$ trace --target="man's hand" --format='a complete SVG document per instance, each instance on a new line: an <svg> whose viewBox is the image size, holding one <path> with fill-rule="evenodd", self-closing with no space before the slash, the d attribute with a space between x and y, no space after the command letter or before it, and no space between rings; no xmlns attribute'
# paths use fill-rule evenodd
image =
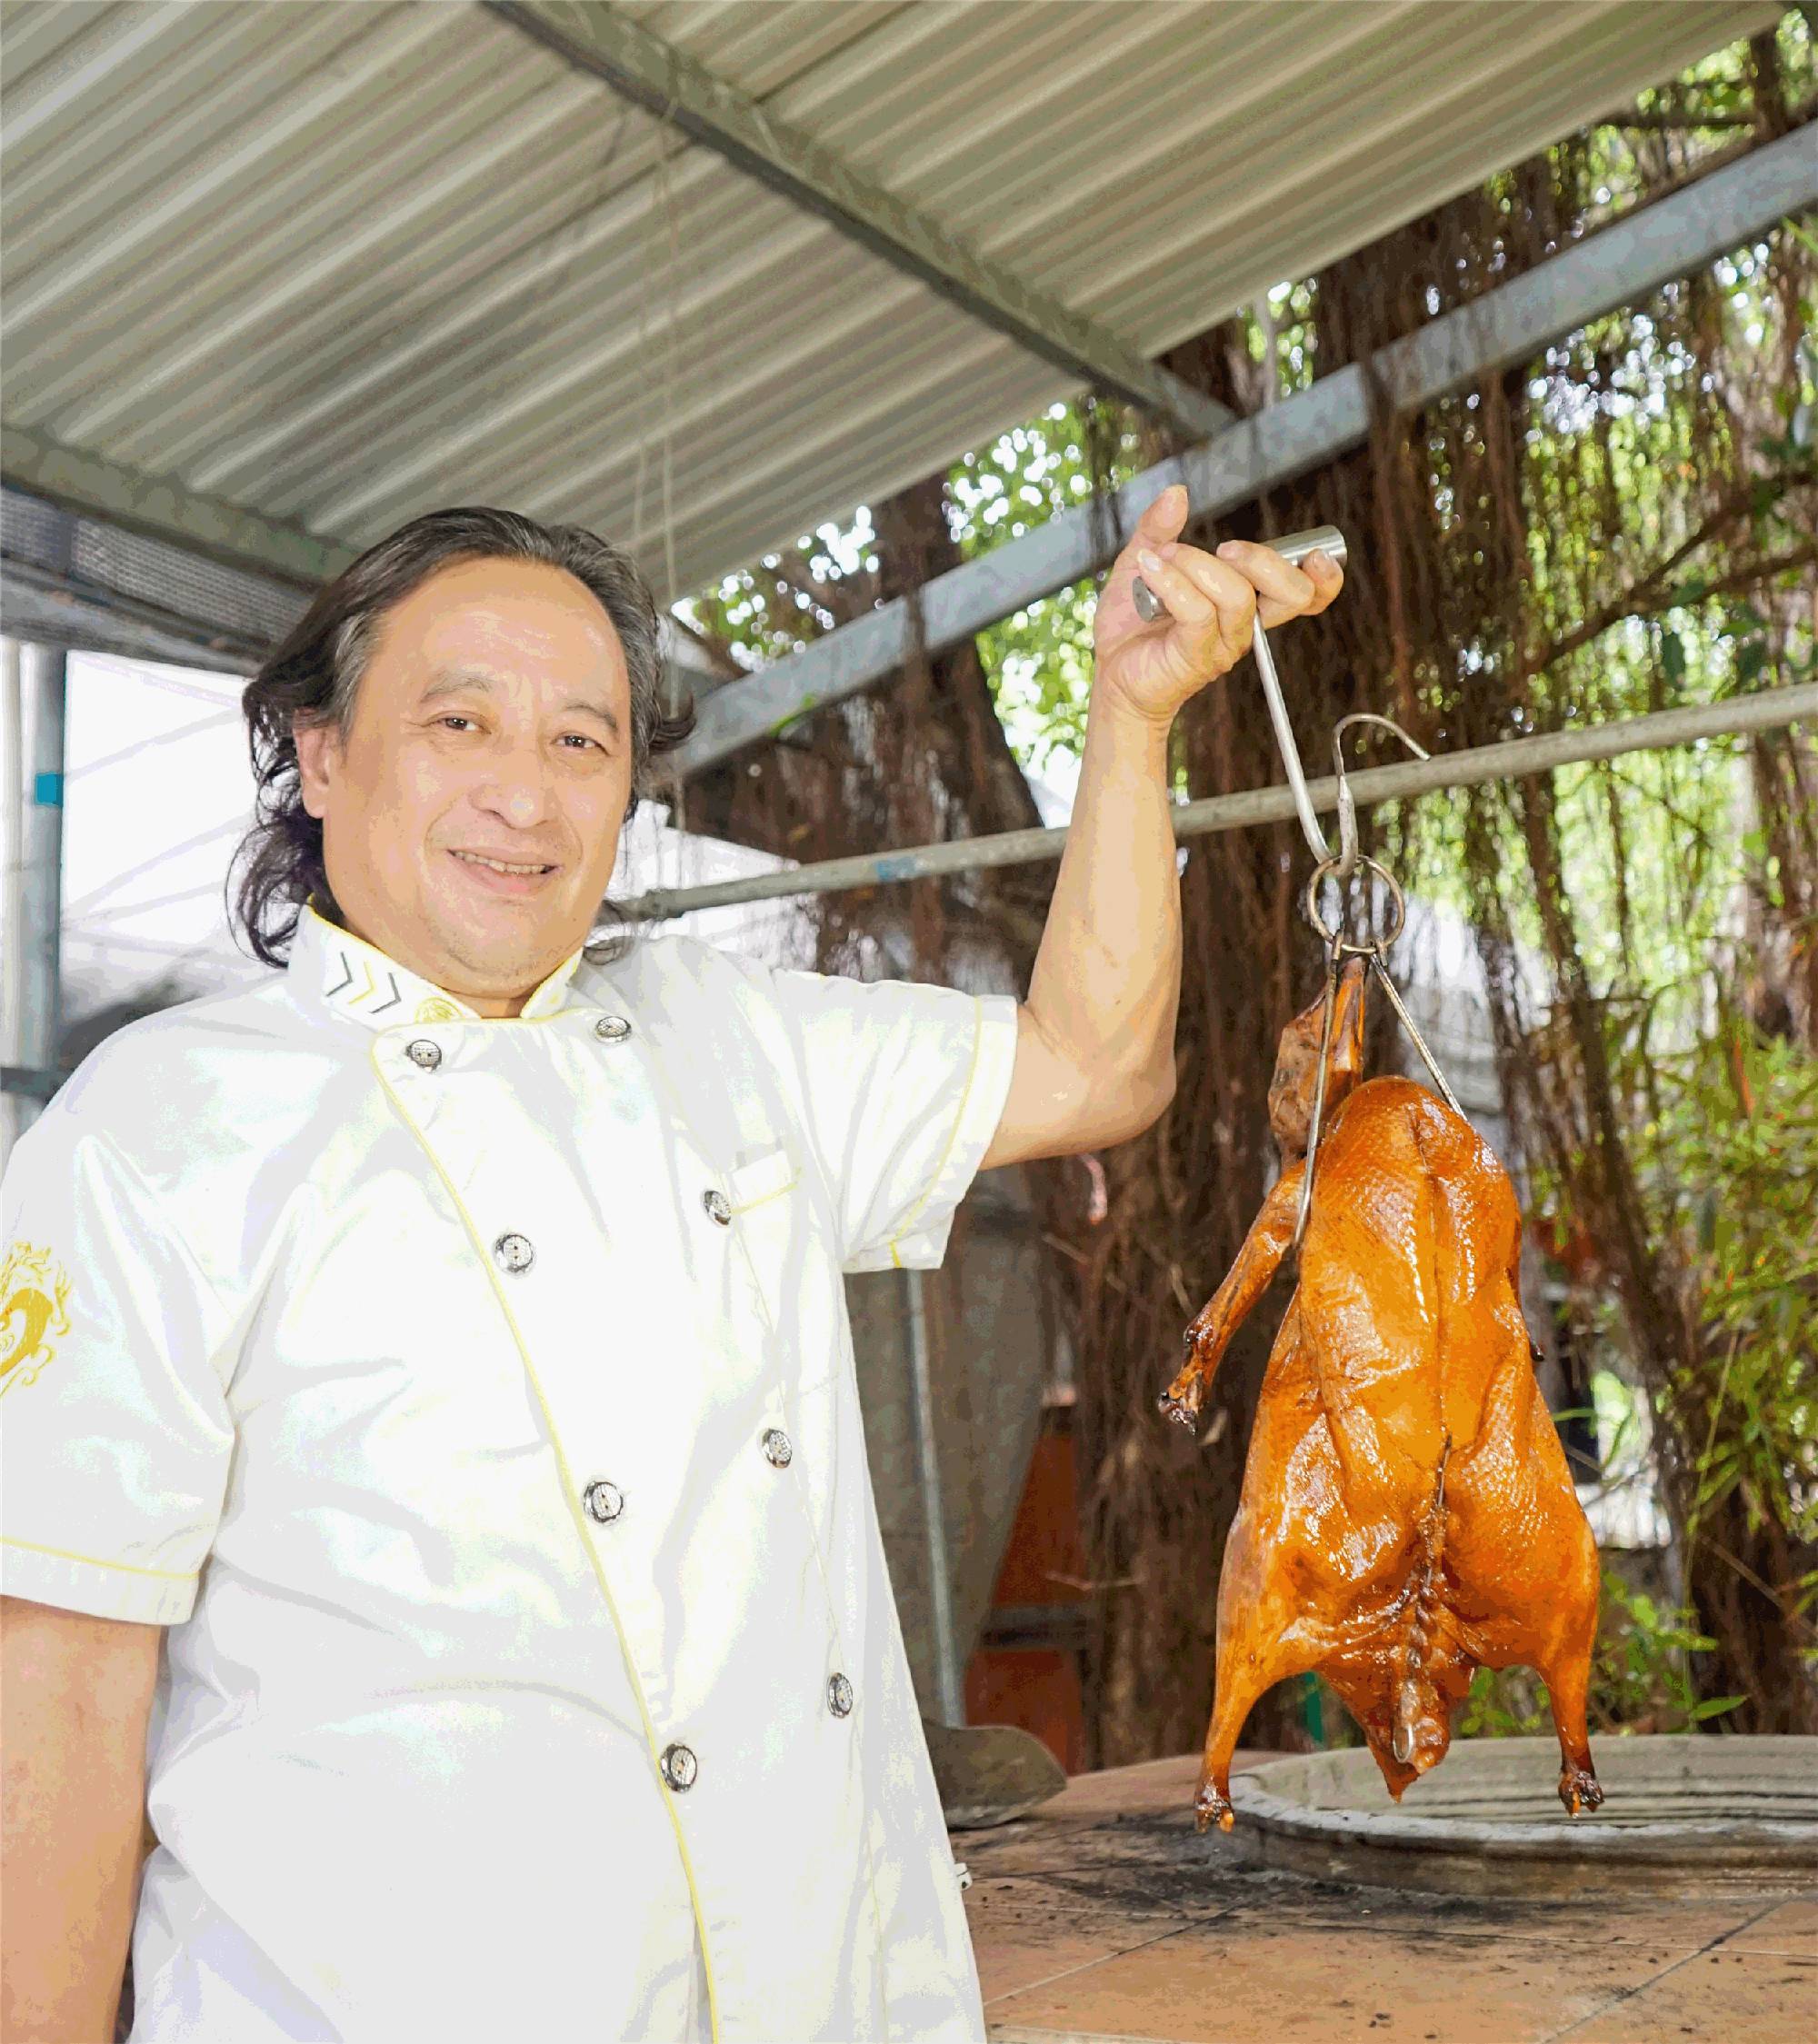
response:
<svg viewBox="0 0 1818 2044"><path fill-rule="evenodd" d="M1095 691L1114 693L1132 709L1166 727L1185 703L1213 680L1229 672L1249 648L1256 621L1267 630L1294 616L1318 613L1328 607L1343 588L1343 571L1323 553L1314 553L1298 568L1264 543L1227 541L1214 553L1177 542L1188 513L1187 492L1179 484L1170 486L1144 512L1130 543L1116 559L1100 598L1094 622ZM1134 607L1130 587L1139 573L1169 613L1145 624Z"/></svg>
<svg viewBox="0 0 1818 2044"><path fill-rule="evenodd" d="M1188 509L1185 489L1174 485L1150 505L1110 574L1095 613L1096 675L1072 821L1027 1001L1019 1012L1017 1050L1007 1100L984 1165L1072 1154L1124 1140L1152 1124L1173 1097L1182 950L1177 849L1167 778L1169 726L1181 706L1248 651L1258 615L1264 627L1327 608L1343 586L1338 566L1318 553L1298 568L1262 543L1229 543L1214 554L1177 543ZM1170 613L1145 624L1135 611L1130 586L1140 573Z"/></svg>

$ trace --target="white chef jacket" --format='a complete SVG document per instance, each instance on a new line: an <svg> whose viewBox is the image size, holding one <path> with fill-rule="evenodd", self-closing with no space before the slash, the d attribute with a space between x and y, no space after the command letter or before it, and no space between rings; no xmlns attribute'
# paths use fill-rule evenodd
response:
<svg viewBox="0 0 1818 2044"><path fill-rule="evenodd" d="M167 1630L147 1745L151 1854L134 1929L135 2044L602 2039L983 2039L978 1979L891 1592L866 1461L841 1271L935 1265L1007 1096L1016 1034L1013 998L768 968L680 935L648 937L603 969L572 953L512 1019L487 1019L308 906L283 974L129 1024L94 1051L15 1147L0 1212L0 1590Z"/></svg>

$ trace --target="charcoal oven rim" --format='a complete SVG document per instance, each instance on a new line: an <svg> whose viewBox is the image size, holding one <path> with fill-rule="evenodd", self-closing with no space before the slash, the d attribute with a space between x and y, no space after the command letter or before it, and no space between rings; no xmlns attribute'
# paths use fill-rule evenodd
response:
<svg viewBox="0 0 1818 2044"><path fill-rule="evenodd" d="M1414 1811L1313 1804L1279 1793L1270 1785L1304 1784L1310 1760L1339 1771L1374 1770L1366 1752L1294 1757L1263 1763L1232 1777L1231 1800L1253 1855L1263 1866L1369 1886L1466 1888L1481 1894L1598 1893L1631 1889L1724 1895L1772 1882L1793 1893L1818 1888L1818 1738L1696 1738L1695 1747L1676 1734L1598 1740L1595 1747L1609 1800L1603 1812L1542 1820L1418 1814ZM1676 1816L1624 1820L1616 1815L1626 1794L1644 1799L1652 1787L1683 1788L1669 1765L1696 1750L1701 1764L1690 1786L1720 1794L1721 1758L1784 1776L1787 1792L1810 1803L1812 1819ZM1477 1755L1543 1769L1549 1790L1559 1763L1556 1742L1537 1738L1454 1741L1449 1787L1460 1788L1455 1762Z"/></svg>

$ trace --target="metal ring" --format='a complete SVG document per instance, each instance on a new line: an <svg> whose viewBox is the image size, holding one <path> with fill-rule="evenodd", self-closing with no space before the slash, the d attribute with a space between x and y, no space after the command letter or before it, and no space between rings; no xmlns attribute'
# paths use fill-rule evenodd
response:
<svg viewBox="0 0 1818 2044"><path fill-rule="evenodd" d="M1356 865L1379 876L1388 892L1393 915L1392 927L1368 942L1358 943L1343 937L1343 907L1337 927L1328 927L1320 917L1319 891L1327 877L1336 878L1340 860L1328 858L1316 867L1307 882L1303 909L1308 923L1327 944L1336 946L1340 957L1378 955L1398 938L1405 923L1405 900L1396 882L1385 867L1368 856L1359 856Z"/></svg>

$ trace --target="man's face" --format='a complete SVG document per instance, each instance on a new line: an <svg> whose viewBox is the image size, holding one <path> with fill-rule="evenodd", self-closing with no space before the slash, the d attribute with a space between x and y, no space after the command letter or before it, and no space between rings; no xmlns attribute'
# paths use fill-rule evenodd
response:
<svg viewBox="0 0 1818 2044"><path fill-rule="evenodd" d="M322 822L328 884L353 932L488 1016L514 1015L539 982L587 937L613 871L632 774L630 686L623 649L612 621L588 589L560 568L511 559L479 559L444 567L385 616L344 748L334 724L295 727L305 807ZM462 855L476 853L509 863L553 867L541 874L501 874Z"/></svg>

